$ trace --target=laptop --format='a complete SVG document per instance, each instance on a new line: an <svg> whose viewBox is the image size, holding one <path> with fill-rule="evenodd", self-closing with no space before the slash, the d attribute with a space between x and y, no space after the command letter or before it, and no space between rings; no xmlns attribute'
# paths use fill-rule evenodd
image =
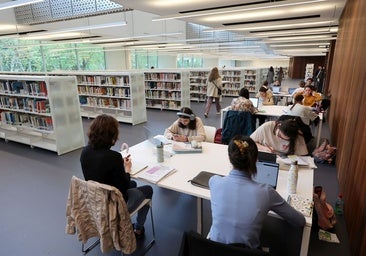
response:
<svg viewBox="0 0 366 256"><path fill-rule="evenodd" d="M273 94L280 94L280 87L273 86L272 89Z"/></svg>
<svg viewBox="0 0 366 256"><path fill-rule="evenodd" d="M291 94L298 88L289 88L288 91L289 94Z"/></svg>
<svg viewBox="0 0 366 256"><path fill-rule="evenodd" d="M256 182L270 185L276 190L279 171L279 164L277 163L273 163L257 161L256 165L257 167L257 174L253 178Z"/></svg>
<svg viewBox="0 0 366 256"><path fill-rule="evenodd" d="M276 163L277 155L274 153L266 152L262 151L258 151L258 161L263 162L265 162Z"/></svg>
<svg viewBox="0 0 366 256"><path fill-rule="evenodd" d="M252 103L255 108L258 108L258 104L259 100L258 98L249 98L249 99Z"/></svg>

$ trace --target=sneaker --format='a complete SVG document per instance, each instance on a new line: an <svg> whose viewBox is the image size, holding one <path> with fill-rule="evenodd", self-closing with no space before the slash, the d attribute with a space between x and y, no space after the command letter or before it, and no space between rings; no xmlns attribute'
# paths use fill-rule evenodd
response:
<svg viewBox="0 0 366 256"><path fill-rule="evenodd" d="M220 112L215 113L218 115L219 115L222 113Z"/></svg>
<svg viewBox="0 0 366 256"><path fill-rule="evenodd" d="M204 113L204 117L207 118L208 118L208 113Z"/></svg>

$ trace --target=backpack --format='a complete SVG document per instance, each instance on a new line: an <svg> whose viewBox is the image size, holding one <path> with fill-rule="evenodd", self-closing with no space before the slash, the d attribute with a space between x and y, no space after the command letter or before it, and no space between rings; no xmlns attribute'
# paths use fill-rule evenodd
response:
<svg viewBox="0 0 366 256"><path fill-rule="evenodd" d="M334 227L336 223L336 219L333 207L328 203L326 201L326 196L325 192L321 186L316 186L314 189L313 199L314 201L314 207L316 211L317 220L318 221L313 223L317 223L320 228L324 230L328 230L334 228Z"/></svg>
<svg viewBox="0 0 366 256"><path fill-rule="evenodd" d="M335 162L334 161L336 156L336 147L331 145L327 139L322 139L319 147L314 149L314 150L312 153L315 163L327 163L331 164Z"/></svg>

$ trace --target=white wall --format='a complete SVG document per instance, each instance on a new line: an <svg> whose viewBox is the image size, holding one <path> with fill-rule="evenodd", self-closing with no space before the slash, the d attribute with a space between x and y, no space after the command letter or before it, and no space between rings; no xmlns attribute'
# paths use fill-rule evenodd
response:
<svg viewBox="0 0 366 256"><path fill-rule="evenodd" d="M159 55L158 58L158 68L177 68L177 60L176 55Z"/></svg>
<svg viewBox="0 0 366 256"><path fill-rule="evenodd" d="M209 68L218 67L218 62L219 64L218 58L203 58L203 68Z"/></svg>

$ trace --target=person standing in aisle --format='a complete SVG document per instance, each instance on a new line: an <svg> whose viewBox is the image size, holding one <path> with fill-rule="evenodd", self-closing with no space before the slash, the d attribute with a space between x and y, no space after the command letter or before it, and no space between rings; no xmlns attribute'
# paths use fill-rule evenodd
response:
<svg viewBox="0 0 366 256"><path fill-rule="evenodd" d="M207 101L204 114L205 118L207 118L214 98L215 102L217 114L220 114L221 108L220 102L220 98L222 87L222 82L221 78L219 74L219 71L217 67L214 67L210 72L209 76L207 80Z"/></svg>
<svg viewBox="0 0 366 256"><path fill-rule="evenodd" d="M212 223L209 234L211 240L227 244L241 244L256 249L261 247L260 235L269 211L274 211L290 224L297 227L303 227L305 224L305 219L302 214L290 206L282 196L272 187L266 184L262 184L253 180L257 172L256 164L258 156L258 149L256 143L249 137L240 135L236 135L230 142L228 148L228 155L233 168L228 175L223 177L216 175L210 178L209 185L211 196ZM270 253L281 250L274 245L270 245Z"/></svg>
<svg viewBox="0 0 366 256"><path fill-rule="evenodd" d="M267 81L270 86L274 81L274 70L273 66L270 66L270 67L267 74Z"/></svg>
<svg viewBox="0 0 366 256"><path fill-rule="evenodd" d="M284 74L283 69L284 68L280 67L277 73L277 81L279 82L279 86L283 85L282 84L282 81L284 77Z"/></svg>
<svg viewBox="0 0 366 256"><path fill-rule="evenodd" d="M88 135L89 141L87 146L85 146L81 154L80 159L82 170L85 180L91 180L115 187L120 190L126 203L129 213L133 212L141 203L146 198L151 199L153 194L152 187L147 185L138 187L135 181L131 181L130 175L132 164L132 159L128 156L123 158L121 153L111 150L111 147L115 144L118 139L119 133L119 123L114 117L104 114L95 117L89 129ZM144 224L146 220L146 216L150 208L147 204L138 211L136 222L133 225L136 238L140 239L144 238L145 231Z"/></svg>

